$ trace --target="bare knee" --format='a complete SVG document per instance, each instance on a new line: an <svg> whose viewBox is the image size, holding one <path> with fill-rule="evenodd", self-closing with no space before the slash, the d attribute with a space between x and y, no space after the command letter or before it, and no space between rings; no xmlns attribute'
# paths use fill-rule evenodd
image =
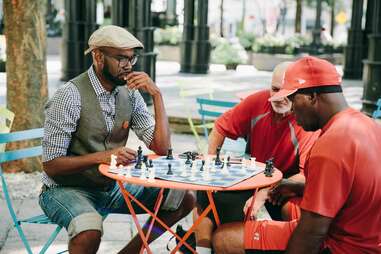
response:
<svg viewBox="0 0 381 254"><path fill-rule="evenodd" d="M99 247L101 239L101 232L97 230L88 230L80 233L70 240L69 245L69 252L74 254L79 253L96 253Z"/></svg>
<svg viewBox="0 0 381 254"><path fill-rule="evenodd" d="M214 248L215 253L223 254L232 253L238 254L241 253L245 253L244 249L244 245L243 241L244 237L243 223L227 223L229 224L224 224L218 227L214 232L212 240L213 250Z"/></svg>

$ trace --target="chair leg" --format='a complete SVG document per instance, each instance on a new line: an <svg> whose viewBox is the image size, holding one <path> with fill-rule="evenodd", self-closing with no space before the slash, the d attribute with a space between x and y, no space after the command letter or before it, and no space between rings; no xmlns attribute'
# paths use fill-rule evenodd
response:
<svg viewBox="0 0 381 254"><path fill-rule="evenodd" d="M44 254L47 250L49 247L53 242L61 230L62 228L61 226L57 226L55 230L51 235L48 240L43 247L39 253L40 254ZM65 250L64 252L66 252ZM62 251L61 253L63 253Z"/></svg>
<svg viewBox="0 0 381 254"><path fill-rule="evenodd" d="M28 253L29 254L33 254L33 253L29 244L28 240L27 240L25 235L23 231L19 222L17 222L19 221L15 222L15 226L22 241Z"/></svg>

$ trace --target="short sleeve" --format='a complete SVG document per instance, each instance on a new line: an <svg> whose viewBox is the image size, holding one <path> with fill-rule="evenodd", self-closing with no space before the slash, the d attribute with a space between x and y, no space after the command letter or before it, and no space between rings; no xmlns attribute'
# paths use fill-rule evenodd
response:
<svg viewBox="0 0 381 254"><path fill-rule="evenodd" d="M301 205L301 208L333 219L344 205L351 191L354 177L351 173L351 170L347 170L339 158L342 158L340 152L336 151L336 153L323 145L312 149L310 157L306 165L307 176L306 180L306 184ZM318 151L324 149L326 151Z"/></svg>
<svg viewBox="0 0 381 254"><path fill-rule="evenodd" d="M254 94L248 97L234 107L223 114L216 120L215 125L216 130L222 135L235 140L240 137L244 137L250 132L251 124L251 118L254 112L260 108L264 108L261 104L263 95L263 92L259 92L256 94ZM263 103L267 103L266 101Z"/></svg>

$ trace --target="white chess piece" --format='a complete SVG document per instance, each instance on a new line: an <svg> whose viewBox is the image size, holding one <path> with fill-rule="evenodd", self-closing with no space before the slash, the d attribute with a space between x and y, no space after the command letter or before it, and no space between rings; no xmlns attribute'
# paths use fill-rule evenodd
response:
<svg viewBox="0 0 381 254"><path fill-rule="evenodd" d="M149 171L148 182L154 182L155 180L155 169L153 166L152 169L151 167Z"/></svg>
<svg viewBox="0 0 381 254"><path fill-rule="evenodd" d="M183 160L181 160L180 163L181 172L182 172L180 176L185 177L188 175L187 172L187 164L186 166Z"/></svg>
<svg viewBox="0 0 381 254"><path fill-rule="evenodd" d="M130 178L131 176L131 167L126 167L126 170L124 175L126 178Z"/></svg>
<svg viewBox="0 0 381 254"><path fill-rule="evenodd" d="M209 167L205 167L207 168L204 168L203 175L203 180L208 181L210 181L211 177L210 179L210 171Z"/></svg>
<svg viewBox="0 0 381 254"><path fill-rule="evenodd" d="M255 171L256 169L256 158L255 157L251 157L250 160L250 170Z"/></svg>
<svg viewBox="0 0 381 254"><path fill-rule="evenodd" d="M113 154L111 154L111 161L110 166L109 168L113 170L116 169L117 169L117 156Z"/></svg>
<svg viewBox="0 0 381 254"><path fill-rule="evenodd" d="M221 171L222 174L227 175L229 174L227 166L227 156L228 158L227 154L225 154L223 163L223 167Z"/></svg>
<svg viewBox="0 0 381 254"><path fill-rule="evenodd" d="M145 163L142 163L141 170L141 174L139 178L142 179L146 179L146 168Z"/></svg>
<svg viewBox="0 0 381 254"><path fill-rule="evenodd" d="M245 158L242 158L241 163L241 170L244 172L246 172L247 168L246 167L247 163Z"/></svg>

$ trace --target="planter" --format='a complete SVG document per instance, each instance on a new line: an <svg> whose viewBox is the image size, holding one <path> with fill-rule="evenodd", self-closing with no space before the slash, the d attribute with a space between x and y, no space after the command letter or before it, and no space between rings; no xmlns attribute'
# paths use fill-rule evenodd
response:
<svg viewBox="0 0 381 254"><path fill-rule="evenodd" d="M232 64L225 64L226 69L229 70L236 70L238 65L239 64L234 63Z"/></svg>
<svg viewBox="0 0 381 254"><path fill-rule="evenodd" d="M154 47L158 50L158 53L157 60L164 61L171 61L180 62L180 46L161 45L157 46Z"/></svg>

